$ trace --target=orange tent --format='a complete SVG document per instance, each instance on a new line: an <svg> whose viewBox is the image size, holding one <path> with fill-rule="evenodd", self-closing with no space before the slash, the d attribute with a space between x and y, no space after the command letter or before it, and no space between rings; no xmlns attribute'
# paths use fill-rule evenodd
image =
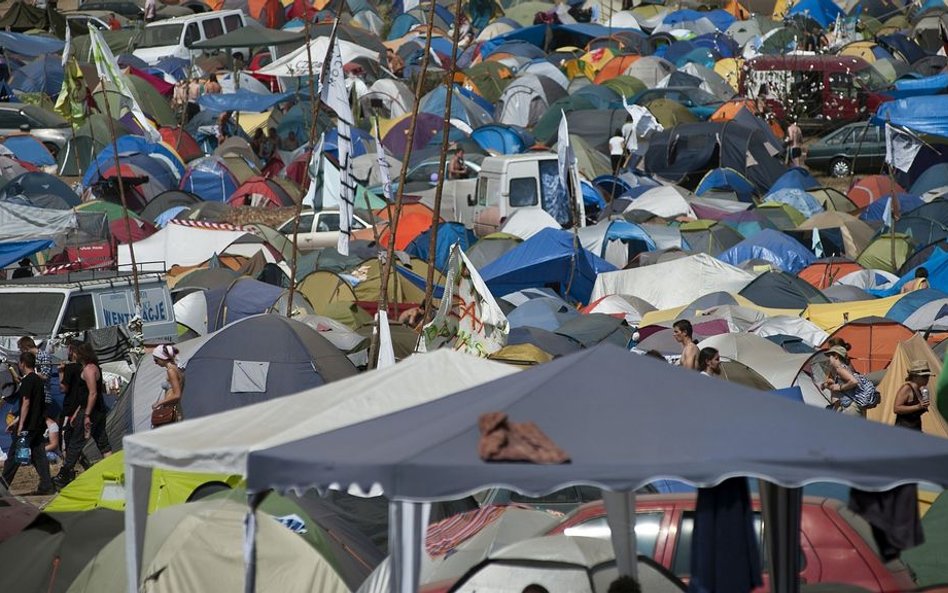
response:
<svg viewBox="0 0 948 593"><path fill-rule="evenodd" d="M843 258L825 258L814 262L799 272L798 277L820 290L828 287L840 278L852 272L864 269L859 263Z"/></svg>
<svg viewBox="0 0 948 593"><path fill-rule="evenodd" d="M434 219L434 213L431 208L419 202L404 203L397 227L395 245L396 250L404 250L411 241L430 228ZM384 247L389 247L391 234L389 226L390 216L394 215L395 207L381 208L375 212L376 225L379 230L379 243ZM372 228L368 228L352 232L353 239L374 240L374 234Z"/></svg>
<svg viewBox="0 0 948 593"><path fill-rule="evenodd" d="M828 339L835 337L841 338L850 344L849 356L853 369L864 374L885 369L891 361L899 343L909 339L913 336L914 332L902 324L895 321L880 317L868 317L848 322L830 335Z"/></svg>
<svg viewBox="0 0 948 593"><path fill-rule="evenodd" d="M859 208L863 208L882 197L890 194L901 193L905 191L901 186L889 177L884 175L871 175L859 179L852 185L847 193L847 197Z"/></svg>
<svg viewBox="0 0 948 593"><path fill-rule="evenodd" d="M710 121L731 121L743 107L756 116L757 114L757 108L756 103L752 100L744 98L737 98L726 102L710 116ZM767 122L771 130L777 138L784 138L785 132L775 118L770 118Z"/></svg>
<svg viewBox="0 0 948 593"><path fill-rule="evenodd" d="M609 60L596 75L593 81L596 84L601 84L606 81L614 78L623 74L627 67L642 56L636 55L618 55Z"/></svg>

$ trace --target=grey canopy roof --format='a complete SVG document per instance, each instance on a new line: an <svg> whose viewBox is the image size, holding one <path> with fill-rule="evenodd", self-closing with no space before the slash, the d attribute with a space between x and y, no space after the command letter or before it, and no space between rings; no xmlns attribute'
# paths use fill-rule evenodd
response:
<svg viewBox="0 0 948 593"><path fill-rule="evenodd" d="M251 47L258 47L296 43L301 46L305 36L303 32L296 32L254 27L244 27L214 38L198 42L192 46L196 49L217 49Z"/></svg>
<svg viewBox="0 0 948 593"><path fill-rule="evenodd" d="M589 483L611 490L627 491L659 477L675 478L706 487L732 475L757 476L788 487L818 481L835 481L870 489L886 489L901 483L923 481L947 483L948 442L931 436L831 413L714 379L606 344L438 400L324 434L249 453L247 481L251 490L357 485L366 490L377 482L390 498L416 500L454 497L492 485L504 485L530 495L539 495L570 484ZM572 458L570 463L559 465L483 462L478 455L478 418L482 413L504 411L513 422L533 422Z"/></svg>

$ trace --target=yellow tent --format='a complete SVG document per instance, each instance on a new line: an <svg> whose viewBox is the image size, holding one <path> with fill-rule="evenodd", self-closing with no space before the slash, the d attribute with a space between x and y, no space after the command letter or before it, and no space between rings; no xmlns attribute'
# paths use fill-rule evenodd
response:
<svg viewBox="0 0 948 593"><path fill-rule="evenodd" d="M889 310L903 295L896 295L891 297L869 300L822 304L812 304L803 311L802 316L828 332L834 331L849 321L873 316L884 317Z"/></svg>
<svg viewBox="0 0 948 593"><path fill-rule="evenodd" d="M587 63L588 67L582 72L591 80L595 78L595 74L599 72L616 54L611 49L603 47L588 52L581 57L580 61Z"/></svg>
<svg viewBox="0 0 948 593"><path fill-rule="evenodd" d="M912 361L919 360L926 361L933 373L929 380L929 389L932 399L932 404L928 413L922 415L922 427L925 434L948 438L948 422L937 412L936 397L936 383L943 364L921 336L916 334L911 338L898 344L892 359L883 378L878 387L881 397L881 403L875 408L868 410L867 417L872 420L886 424L894 424L896 418L893 409L896 394L905 381L908 368Z"/></svg>
<svg viewBox="0 0 948 593"><path fill-rule="evenodd" d="M238 121L241 127L247 135L252 135L257 129L262 128L266 132L268 127L275 126L271 119L272 110L260 113L252 112L240 112Z"/></svg>
<svg viewBox="0 0 948 593"><path fill-rule="evenodd" d="M744 60L740 58L724 58L719 60L715 63L713 68L715 72L724 78L727 83L735 90L735 92L739 91L741 70L743 65Z"/></svg>
<svg viewBox="0 0 948 593"><path fill-rule="evenodd" d="M852 56L861 58L871 64L876 61L876 57L872 50L876 47L876 43L872 41L864 41L866 40L849 43L839 50L838 55Z"/></svg>

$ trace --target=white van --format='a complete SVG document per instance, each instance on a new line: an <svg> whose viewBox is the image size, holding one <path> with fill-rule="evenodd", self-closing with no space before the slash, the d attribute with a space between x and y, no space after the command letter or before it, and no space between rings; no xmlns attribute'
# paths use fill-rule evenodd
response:
<svg viewBox="0 0 948 593"><path fill-rule="evenodd" d="M73 333L127 324L135 314L134 284L131 275L112 272L81 272L62 276L51 275L0 282L0 337L5 344L16 338L26 335L43 340L67 333ZM162 274L141 274L139 278L144 325L143 332L146 342L167 341L173 339L177 332L171 296Z"/></svg>
<svg viewBox="0 0 948 593"><path fill-rule="evenodd" d="M165 57L171 56L189 60L200 55L202 51L191 49L193 44L218 37L246 26L246 18L242 10L223 10L178 17L148 24L144 29L142 38L133 54L149 64L155 64ZM249 52L249 48L233 48L232 52L240 51L246 56Z"/></svg>

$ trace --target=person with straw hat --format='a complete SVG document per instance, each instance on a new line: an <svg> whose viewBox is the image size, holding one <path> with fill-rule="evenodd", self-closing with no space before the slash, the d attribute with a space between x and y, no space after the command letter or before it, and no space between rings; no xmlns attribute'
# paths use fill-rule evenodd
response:
<svg viewBox="0 0 948 593"><path fill-rule="evenodd" d="M922 415L927 412L931 404L927 387L932 373L927 362L923 360L915 360L910 363L905 381L896 394L893 410L896 415L895 425L922 432Z"/></svg>
<svg viewBox="0 0 948 593"><path fill-rule="evenodd" d="M844 346L834 345L825 350L830 364L830 371L829 376L823 383L822 387L830 392L832 401L831 406L834 410L843 414L864 417L865 411L857 405L853 396L859 384L854 372L849 364L848 352Z"/></svg>

